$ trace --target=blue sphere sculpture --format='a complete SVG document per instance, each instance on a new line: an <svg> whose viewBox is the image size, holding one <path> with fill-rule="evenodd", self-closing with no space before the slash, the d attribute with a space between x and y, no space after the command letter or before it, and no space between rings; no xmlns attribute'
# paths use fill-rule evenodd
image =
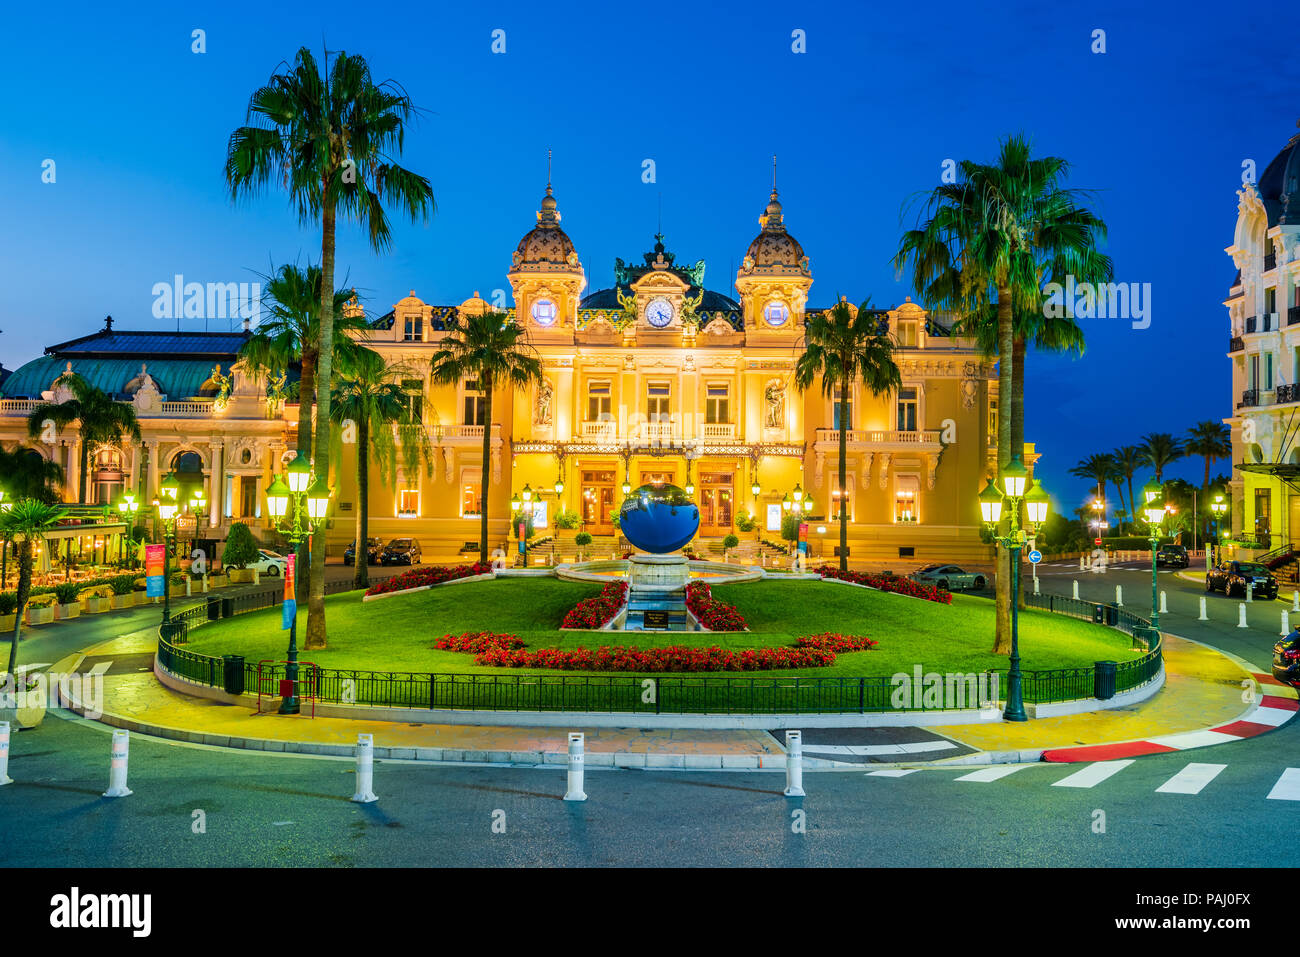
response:
<svg viewBox="0 0 1300 957"><path fill-rule="evenodd" d="M674 485L643 485L629 494L620 507L620 527L623 535L638 549L646 553L659 554L674 552L686 545L695 535L699 526L699 510L682 489Z"/></svg>

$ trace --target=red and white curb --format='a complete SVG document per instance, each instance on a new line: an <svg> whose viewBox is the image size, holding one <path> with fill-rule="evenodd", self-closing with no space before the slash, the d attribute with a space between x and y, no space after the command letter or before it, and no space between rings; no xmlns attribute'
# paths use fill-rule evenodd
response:
<svg viewBox="0 0 1300 957"><path fill-rule="evenodd" d="M1252 676L1264 691L1255 707L1242 718L1216 727L1135 741L1045 750L1041 760L1052 762L1081 762L1104 761L1153 754L1168 753L1236 741L1270 731L1295 717L1300 708L1296 689L1277 680L1272 675L1251 671Z"/></svg>

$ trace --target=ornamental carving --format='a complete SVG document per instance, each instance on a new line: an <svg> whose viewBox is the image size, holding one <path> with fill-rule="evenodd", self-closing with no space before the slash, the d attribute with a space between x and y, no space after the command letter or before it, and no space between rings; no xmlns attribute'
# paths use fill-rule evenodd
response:
<svg viewBox="0 0 1300 957"><path fill-rule="evenodd" d="M879 489L885 490L888 484L888 476L891 457L891 453L887 453L881 452L880 457Z"/></svg>
<svg viewBox="0 0 1300 957"><path fill-rule="evenodd" d="M548 379L543 378L537 389L534 411L533 424L539 427L550 427L552 423L552 411L554 392L552 385Z"/></svg>

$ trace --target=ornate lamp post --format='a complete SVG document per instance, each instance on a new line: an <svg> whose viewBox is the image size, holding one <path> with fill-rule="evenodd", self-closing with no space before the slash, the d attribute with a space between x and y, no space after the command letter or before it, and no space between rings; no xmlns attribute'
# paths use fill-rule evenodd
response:
<svg viewBox="0 0 1300 957"><path fill-rule="evenodd" d="M1149 528L1149 541L1151 549L1152 599L1151 624L1158 642L1159 619L1156 553L1162 525L1167 509L1160 484L1154 478L1143 487L1145 502L1144 512Z"/></svg>
<svg viewBox="0 0 1300 957"><path fill-rule="evenodd" d="M117 507L122 516L127 527L126 536L130 542L130 532L135 526L135 516L139 509L139 504L134 493L129 491L124 493L118 502ZM136 554L133 548L130 558L130 567L133 571L136 567Z"/></svg>
<svg viewBox="0 0 1300 957"><path fill-rule="evenodd" d="M170 623L170 551L175 548L176 520L180 507L176 499L178 483L173 473L169 472L160 483L160 496L153 501L158 517L162 524L163 532L164 557L163 594L163 625Z"/></svg>
<svg viewBox="0 0 1300 957"><path fill-rule="evenodd" d="M786 493L783 497L781 504L783 511L789 512L791 510L792 506L790 494Z"/></svg>
<svg viewBox="0 0 1300 957"><path fill-rule="evenodd" d="M322 525L326 517L331 491L322 478L315 475L308 460L299 452L287 467L283 476L277 475L266 492L269 510L276 528L289 541L294 552ZM296 609L290 620L290 634L285 677L290 684L290 694L282 698L279 714L298 714L300 706L298 691L298 650L296 640Z"/></svg>
<svg viewBox="0 0 1300 957"><path fill-rule="evenodd" d="M1048 509L1048 495L1038 484L1028 497L1024 492L1028 473L1019 456L1015 456L1001 474L1001 490L990 480L978 497L983 521L997 544L1011 551L1011 589L1010 604L1012 643L1009 664L1007 705L1002 718L1009 721L1027 721L1027 715L1024 709L1018 640L1019 575L1020 553L1029 537L1021 527L1019 514L1021 503L1025 502L1030 535L1045 521ZM1009 513L1010 527L1008 536L999 536L996 531L1005 505Z"/></svg>

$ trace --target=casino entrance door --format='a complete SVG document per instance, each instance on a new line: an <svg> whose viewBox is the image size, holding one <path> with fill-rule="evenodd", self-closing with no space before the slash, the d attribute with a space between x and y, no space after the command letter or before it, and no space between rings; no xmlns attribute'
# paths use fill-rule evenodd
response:
<svg viewBox="0 0 1300 957"><path fill-rule="evenodd" d="M583 470L582 475L581 506L582 510L582 520L586 531L592 534L609 535L613 533L612 515L615 485L615 472L611 470Z"/></svg>
<svg viewBox="0 0 1300 957"><path fill-rule="evenodd" d="M731 532L733 519L733 490L734 472L701 471L698 496L701 518L700 534L704 536L725 536Z"/></svg>

